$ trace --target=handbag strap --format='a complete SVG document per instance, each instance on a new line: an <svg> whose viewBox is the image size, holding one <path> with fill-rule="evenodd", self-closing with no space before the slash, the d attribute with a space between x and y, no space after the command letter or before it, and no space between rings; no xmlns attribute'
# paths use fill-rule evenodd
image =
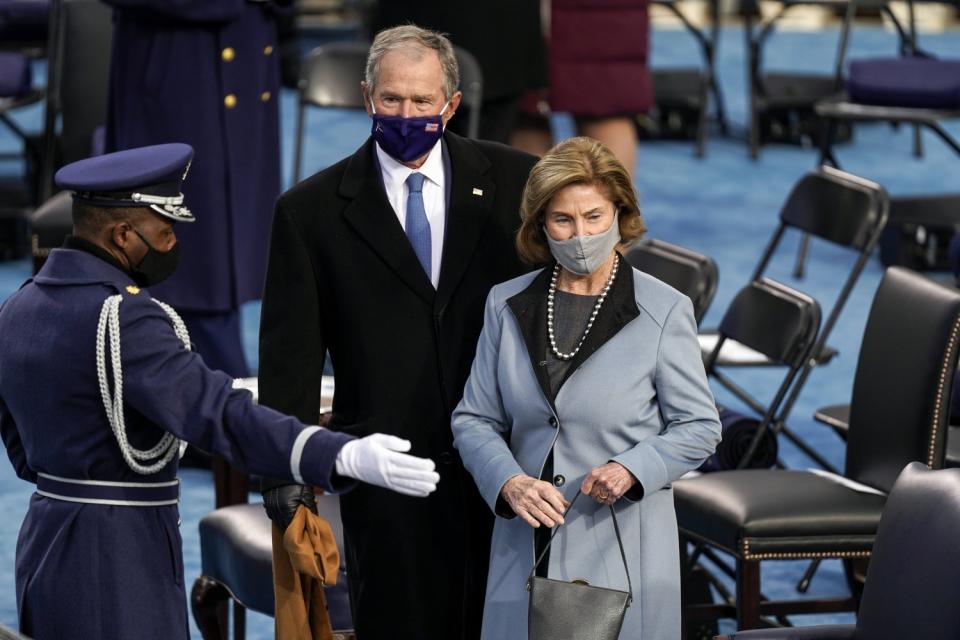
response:
<svg viewBox="0 0 960 640"><path fill-rule="evenodd" d="M607 505L610 510L621 556L623 562L628 583L628 607L632 602L633 595L632 590L632 583L620 531L615 511L612 505ZM528 577L528 585L533 578L538 567L542 562L554 539L560 528L559 524L553 530L547 543L537 559ZM577 498L580 497L582 492L579 489L576 494L563 514L565 520Z"/></svg>

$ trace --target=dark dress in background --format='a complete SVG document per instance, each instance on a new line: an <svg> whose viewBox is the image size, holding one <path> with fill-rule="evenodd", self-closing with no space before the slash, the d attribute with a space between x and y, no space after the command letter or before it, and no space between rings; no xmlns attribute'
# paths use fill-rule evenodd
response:
<svg viewBox="0 0 960 640"><path fill-rule="evenodd" d="M549 59L550 73L549 104L554 112L567 112L584 117L605 117L631 115L648 111L654 101L649 66L649 30L648 0L553 0L550 27Z"/></svg>

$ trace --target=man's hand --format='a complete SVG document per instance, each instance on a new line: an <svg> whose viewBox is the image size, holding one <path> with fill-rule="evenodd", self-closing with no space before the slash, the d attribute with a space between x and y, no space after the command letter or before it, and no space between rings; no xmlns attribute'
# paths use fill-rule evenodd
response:
<svg viewBox="0 0 960 640"><path fill-rule="evenodd" d="M294 517L300 505L308 507L313 513L317 513L316 497L312 486L296 484L291 484L269 488L263 492L264 506L268 516L283 532Z"/></svg>
<svg viewBox="0 0 960 640"><path fill-rule="evenodd" d="M615 462L610 462L604 465L593 468L585 478L581 486L581 492L592 497L601 504L611 505L628 491L638 480L622 464Z"/></svg>
<svg viewBox="0 0 960 640"><path fill-rule="evenodd" d="M434 491L440 478L432 460L416 457L403 453L410 450L411 442L394 436L376 433L361 439L350 441L342 447L336 459L336 470L339 474L382 487L410 496L425 497Z"/></svg>
<svg viewBox="0 0 960 640"><path fill-rule="evenodd" d="M569 505L560 492L550 483L525 475L518 475L511 478L506 482L501 490L501 494L513 511L532 527L537 529L542 524L551 528L559 524L563 524L563 513Z"/></svg>

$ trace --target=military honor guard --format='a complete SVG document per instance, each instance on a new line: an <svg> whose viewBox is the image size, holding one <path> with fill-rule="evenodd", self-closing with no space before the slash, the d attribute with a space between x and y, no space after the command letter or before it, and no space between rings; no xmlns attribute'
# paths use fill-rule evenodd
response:
<svg viewBox="0 0 960 640"><path fill-rule="evenodd" d="M433 491L439 478L432 462L405 454L410 442L377 433L362 439L313 426L254 403L250 392L234 389L230 375L209 369L193 350L184 324L170 306L153 298L147 288L176 272L180 251L173 225L194 223L195 217L184 204L181 186L194 152L186 144L166 144L114 153L73 163L58 171L56 182L74 194L74 233L61 249L54 250L40 272L0 307L0 433L18 477L37 485L18 539L16 566L17 601L21 630L36 640L183 639L189 638L178 510L178 459L185 442L221 456L246 471L343 492L360 480L412 496L424 496Z"/></svg>

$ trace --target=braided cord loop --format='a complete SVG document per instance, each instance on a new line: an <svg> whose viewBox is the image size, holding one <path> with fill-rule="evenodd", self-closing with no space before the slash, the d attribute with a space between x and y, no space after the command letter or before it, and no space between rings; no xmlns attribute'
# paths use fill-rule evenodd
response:
<svg viewBox="0 0 960 640"><path fill-rule="evenodd" d="M167 465L178 453L182 455L186 443L177 439L172 433L166 433L154 447L144 450L133 447L128 441L123 406L123 376L121 355L119 311L123 296L118 294L107 298L102 306L96 333L96 364L99 387L107 418L126 463L134 472L145 475L154 474ZM184 322L168 304L153 300L169 317L175 333L187 350L191 349L189 336ZM108 341L114 385L111 393L106 364ZM140 464L151 460L157 460L151 464Z"/></svg>

